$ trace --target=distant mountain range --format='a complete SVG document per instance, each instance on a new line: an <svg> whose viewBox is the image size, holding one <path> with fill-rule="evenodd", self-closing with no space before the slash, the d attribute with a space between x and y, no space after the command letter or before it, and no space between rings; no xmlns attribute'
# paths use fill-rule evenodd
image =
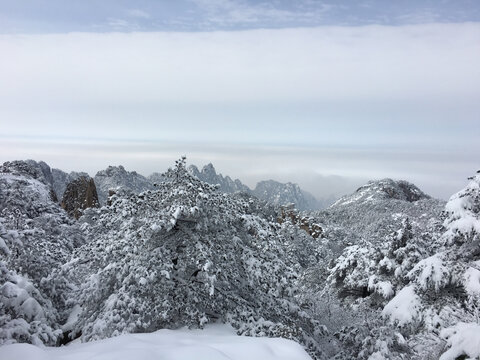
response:
<svg viewBox="0 0 480 360"><path fill-rule="evenodd" d="M200 180L213 185L218 185L220 191L227 193L243 192L275 205L281 205L294 204L299 211L323 209L335 201L334 197L318 200L311 194L301 189L297 184L289 182L285 183L269 180L259 182L253 190L237 179L233 180L228 176L217 173L213 165L209 163L200 170L194 165L188 166L188 171ZM98 171L94 178L99 201L101 205L106 205L109 190L122 188L137 194L144 191L154 189L154 184L165 181L162 174L157 172L146 177L134 171L128 171L121 166L110 166L104 170ZM84 172L75 172L67 173L59 169L52 169L43 161L38 162L31 160L26 160L28 164L37 170L39 175L51 186L60 202L68 184L82 176L89 176Z"/></svg>
<svg viewBox="0 0 480 360"><path fill-rule="evenodd" d="M213 165L210 163L203 167L201 171L194 165L190 165L188 169L190 173L205 182L212 184L218 184L221 191L229 193L244 192L266 201L274 205L281 205L294 204L298 210L314 210L323 208L331 204L334 199L325 199L322 201L317 200L313 195L301 189L297 184L289 182L283 183L273 180L260 181L253 190L237 179L233 180L228 176L224 176L221 174L217 174Z"/></svg>

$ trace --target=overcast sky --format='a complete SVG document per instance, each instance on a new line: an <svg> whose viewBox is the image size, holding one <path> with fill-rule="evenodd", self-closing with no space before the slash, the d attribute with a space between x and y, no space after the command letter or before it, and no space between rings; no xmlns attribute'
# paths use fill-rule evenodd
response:
<svg viewBox="0 0 480 360"><path fill-rule="evenodd" d="M368 179L390 177L412 181L432 195L446 199L465 184L466 178L480 168L480 4L476 1L334 1L241 1L219 0L151 1L111 1L8 1L0 0L0 161L32 158L66 170L95 172L109 165L121 165L145 174L164 170L184 153L190 162L201 165L212 162L218 170L253 186L256 181L269 178L296 182L319 197L347 192Z"/></svg>

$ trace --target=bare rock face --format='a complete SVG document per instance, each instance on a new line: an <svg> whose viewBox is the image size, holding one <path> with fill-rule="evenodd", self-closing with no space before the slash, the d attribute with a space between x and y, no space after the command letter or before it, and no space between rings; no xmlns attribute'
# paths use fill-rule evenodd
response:
<svg viewBox="0 0 480 360"><path fill-rule="evenodd" d="M91 177L85 176L82 176L70 182L66 187L61 205L69 215L78 219L82 214L85 209L92 207L99 207L98 195L94 181Z"/></svg>

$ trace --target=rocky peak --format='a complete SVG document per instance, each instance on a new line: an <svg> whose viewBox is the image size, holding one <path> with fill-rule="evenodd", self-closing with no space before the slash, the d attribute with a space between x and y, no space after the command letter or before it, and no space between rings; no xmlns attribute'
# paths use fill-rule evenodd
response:
<svg viewBox="0 0 480 360"><path fill-rule="evenodd" d="M38 162L33 160L14 160L16 161L5 162L0 168L0 173L10 174L18 176L24 176L36 180L45 185L48 189L49 195L49 199L55 202L59 201L56 193L53 189L53 179L52 172L48 164L42 161Z"/></svg>
<svg viewBox="0 0 480 360"><path fill-rule="evenodd" d="M217 175L216 171L212 163L210 163L206 165L202 168L202 174L206 175L210 175L215 176Z"/></svg>
<svg viewBox="0 0 480 360"><path fill-rule="evenodd" d="M194 165L190 165L189 167L188 165L187 171L191 174L200 179L201 173L198 168L198 167Z"/></svg>
<svg viewBox="0 0 480 360"><path fill-rule="evenodd" d="M52 177L50 168L44 161L38 162L31 160L17 160L5 162L0 168L0 172L5 173L10 173L13 175L23 175L37 180L47 185L51 185L52 181Z"/></svg>
<svg viewBox="0 0 480 360"><path fill-rule="evenodd" d="M238 179L233 180L228 176L225 177L221 174L216 172L213 164L209 163L203 167L201 171L194 165L190 165L188 168L188 172L192 175L196 177L200 180L213 185L219 185L219 190L226 193L245 192L251 193L252 191Z"/></svg>
<svg viewBox="0 0 480 360"><path fill-rule="evenodd" d="M61 205L69 215L78 219L82 214L85 209L93 207L99 207L98 197L94 181L91 177L81 176L80 177L72 181L68 184L64 193Z"/></svg>
<svg viewBox="0 0 480 360"><path fill-rule="evenodd" d="M88 173L82 172L70 172L69 174L59 169L54 168L52 171L52 187L57 197L60 201L63 197L63 195L68 184L74 180L78 179L79 177L84 176L89 177Z"/></svg>
<svg viewBox="0 0 480 360"><path fill-rule="evenodd" d="M268 201L275 205L283 205L293 203L298 210L312 210L318 208L318 201L310 194L300 189L299 185L291 182L286 183L282 183L272 180L260 181L253 192L258 198Z"/></svg>
<svg viewBox="0 0 480 360"><path fill-rule="evenodd" d="M369 182L365 185L357 189L357 193L367 193L376 194L383 198L387 198L401 200L411 202L417 201L421 199L431 198L421 191L418 187L413 184L403 180L396 181L388 178L386 179L378 180Z"/></svg>
<svg viewBox="0 0 480 360"><path fill-rule="evenodd" d="M96 175L97 176L106 176L110 177L118 175L127 174L127 172L123 166L121 165L117 166L109 166L104 170L98 171Z"/></svg>
<svg viewBox="0 0 480 360"><path fill-rule="evenodd" d="M430 197L421 191L418 187L413 184L403 180L394 180L386 178L386 179L370 181L356 190L353 194L345 196L338 200L333 206L347 205L354 202L371 202L389 200L398 200L408 202L413 202L424 199L430 199Z"/></svg>
<svg viewBox="0 0 480 360"><path fill-rule="evenodd" d="M106 204L109 190L114 189L122 188L130 190L134 193L139 193L144 191L154 189L153 184L148 179L134 171L130 172L125 169L122 165L118 166L108 166L107 169L97 172L94 178L95 183L97 187L98 197L101 205Z"/></svg>
<svg viewBox="0 0 480 360"><path fill-rule="evenodd" d="M156 183L157 185L162 182L166 181L166 180L162 173L157 172L153 172L148 178L149 181L155 186Z"/></svg>

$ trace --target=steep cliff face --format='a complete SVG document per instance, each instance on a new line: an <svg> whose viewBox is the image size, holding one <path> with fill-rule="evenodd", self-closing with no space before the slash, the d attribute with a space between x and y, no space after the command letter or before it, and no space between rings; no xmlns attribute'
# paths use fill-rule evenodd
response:
<svg viewBox="0 0 480 360"><path fill-rule="evenodd" d="M64 193L68 184L82 176L90 177L87 173L83 172L73 172L67 173L59 169L52 168L51 172L52 180L52 188L56 195L58 201L61 201Z"/></svg>
<svg viewBox="0 0 480 360"><path fill-rule="evenodd" d="M74 180L68 184L64 193L61 205L69 215L78 219L82 214L85 209L93 207L99 207L98 197L94 180L92 178L85 176L80 176L78 179Z"/></svg>

